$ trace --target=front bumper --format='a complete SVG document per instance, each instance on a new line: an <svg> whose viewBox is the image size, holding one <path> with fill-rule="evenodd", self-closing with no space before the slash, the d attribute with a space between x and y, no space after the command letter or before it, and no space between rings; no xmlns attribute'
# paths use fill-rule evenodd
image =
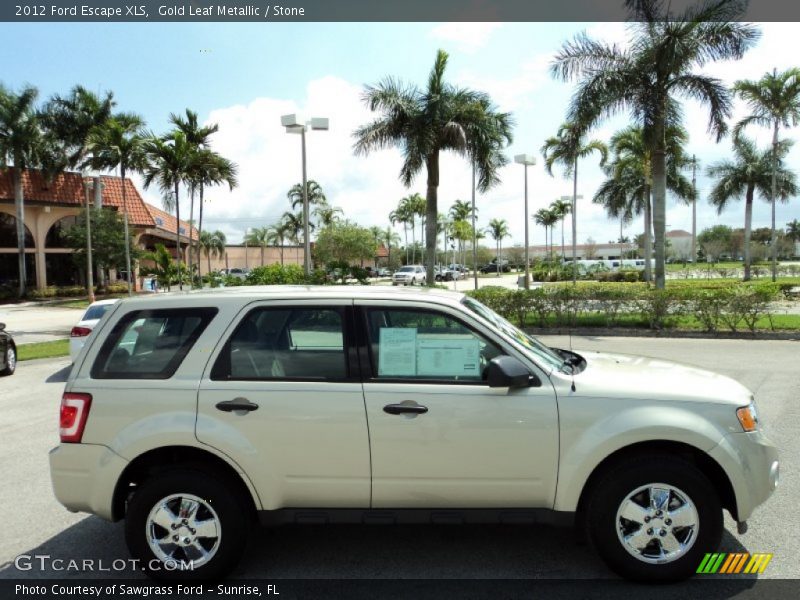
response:
<svg viewBox="0 0 800 600"><path fill-rule="evenodd" d="M113 520L113 503L114 493L118 480L129 462L105 446L92 444L70 444L61 444L50 451L49 456L51 480L55 496L59 502L72 512L87 512L108 520Z"/></svg>
<svg viewBox="0 0 800 600"><path fill-rule="evenodd" d="M713 449L709 453L723 468L729 477L736 498L736 512L734 516L737 521L742 522L750 518L755 508L766 501L777 487L779 478L779 464L777 450L760 430L754 432L729 434Z"/></svg>

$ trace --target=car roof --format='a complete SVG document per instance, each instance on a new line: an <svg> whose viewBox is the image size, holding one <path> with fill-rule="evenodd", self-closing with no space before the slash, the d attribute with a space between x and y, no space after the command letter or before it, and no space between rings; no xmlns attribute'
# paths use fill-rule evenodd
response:
<svg viewBox="0 0 800 600"><path fill-rule="evenodd" d="M88 306L90 307L102 305L113 304L119 301L119 298L114 298L112 299L105 299L93 302Z"/></svg>

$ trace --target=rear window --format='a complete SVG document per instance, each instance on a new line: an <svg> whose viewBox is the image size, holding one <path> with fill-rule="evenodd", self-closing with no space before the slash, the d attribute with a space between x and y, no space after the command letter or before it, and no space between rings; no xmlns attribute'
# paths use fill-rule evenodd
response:
<svg viewBox="0 0 800 600"><path fill-rule="evenodd" d="M90 306L87 311L83 316L82 320L99 320L114 304L101 304L103 305Z"/></svg>
<svg viewBox="0 0 800 600"><path fill-rule="evenodd" d="M217 312L217 308L195 308L191 309L168 309L133 311L122 317L106 339L92 368L91 377L97 379L168 379L173 375L200 335Z"/></svg>

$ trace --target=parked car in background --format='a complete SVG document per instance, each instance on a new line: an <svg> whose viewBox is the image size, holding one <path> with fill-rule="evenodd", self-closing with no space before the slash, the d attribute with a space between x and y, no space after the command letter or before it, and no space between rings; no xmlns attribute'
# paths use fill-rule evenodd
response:
<svg viewBox="0 0 800 600"><path fill-rule="evenodd" d="M424 285L426 282L426 268L420 265L406 265L399 268L394 274L392 278L392 285Z"/></svg>
<svg viewBox="0 0 800 600"><path fill-rule="evenodd" d="M17 351L16 346L12 337L5 329L5 323L0 323L0 375L4 376L13 374L16 368L17 360Z"/></svg>
<svg viewBox="0 0 800 600"><path fill-rule="evenodd" d="M94 302L89 306L79 322L73 327L70 333L69 352L70 358L73 363L85 343L87 338L92 332L94 328L102 317L112 305L119 301L117 299L108 299Z"/></svg>
<svg viewBox="0 0 800 600"><path fill-rule="evenodd" d="M435 280L436 282L448 281L461 280L464 276L462 272L444 267L438 266L434 268Z"/></svg>
<svg viewBox="0 0 800 600"><path fill-rule="evenodd" d="M250 271L249 269L243 268L232 268L228 270L227 275L238 278L242 280L246 278Z"/></svg>
<svg viewBox="0 0 800 600"><path fill-rule="evenodd" d="M453 271L457 271L463 274L465 274L469 271L465 265L461 264L450 264L447 268Z"/></svg>
<svg viewBox="0 0 800 600"><path fill-rule="evenodd" d="M378 271L378 277L389 277L392 275L392 271L388 268L384 267L380 267L377 271Z"/></svg>
<svg viewBox="0 0 800 600"><path fill-rule="evenodd" d="M480 268L479 271L484 274L491 273L498 273L498 264L494 263L489 263ZM508 264L504 264L499 267L500 272L508 273L511 269Z"/></svg>

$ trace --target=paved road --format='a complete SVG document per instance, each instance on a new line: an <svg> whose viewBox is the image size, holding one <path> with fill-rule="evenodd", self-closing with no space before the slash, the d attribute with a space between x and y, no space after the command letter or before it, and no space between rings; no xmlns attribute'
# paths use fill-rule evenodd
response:
<svg viewBox="0 0 800 600"><path fill-rule="evenodd" d="M13 336L17 344L47 341L69 337L70 330L80 319L86 309L80 309L35 305L0 305L0 322L6 323L7 329Z"/></svg>
<svg viewBox="0 0 800 600"><path fill-rule="evenodd" d="M305 527L287 526L279 529L258 531L236 575L244 577L291 578L609 578L609 573L589 547L574 544L570 531L544 527L464 526L460 527L360 526ZM46 452L57 442L56 422L59 399L68 366L64 359L23 362L13 377L0 379L0 435L3 451L4 486L0 486L0 505L3 515L3 534L0 538L0 578L41 577L41 572L18 572L11 563L18 554L48 554L55 558L95 558L110 564L115 559L127 557L121 523L109 524L95 517L67 513L52 497ZM800 545L796 533L796 499L800 494L800 473L796 459L800 454L800 384L795 361L800 346L796 342L575 337L572 341L574 348L637 353L695 364L730 375L755 391L765 428L780 449L782 458L782 483L775 495L750 521L750 532L742 537L735 533L735 524L727 517L723 551L771 552L775 555L763 578L800 578ZM547 343L567 348L569 340L565 337L545 337ZM77 573L50 573L44 575L77 577ZM678 598L682 588L672 587Z"/></svg>

